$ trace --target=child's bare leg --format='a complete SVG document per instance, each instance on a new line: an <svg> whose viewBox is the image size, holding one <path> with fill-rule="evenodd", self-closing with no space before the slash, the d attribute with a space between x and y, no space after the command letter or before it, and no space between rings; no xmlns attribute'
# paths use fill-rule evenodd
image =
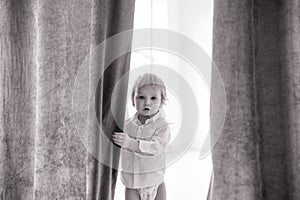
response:
<svg viewBox="0 0 300 200"><path fill-rule="evenodd" d="M140 197L136 189L134 189L126 188L125 191L125 200L140 200Z"/></svg>
<svg viewBox="0 0 300 200"><path fill-rule="evenodd" d="M155 200L166 200L166 188L164 183L162 183L159 187L157 191L157 194Z"/></svg>

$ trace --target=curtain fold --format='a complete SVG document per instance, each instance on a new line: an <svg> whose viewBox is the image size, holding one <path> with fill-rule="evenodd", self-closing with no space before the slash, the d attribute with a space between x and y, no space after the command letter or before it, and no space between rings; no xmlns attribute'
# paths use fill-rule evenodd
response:
<svg viewBox="0 0 300 200"><path fill-rule="evenodd" d="M298 0L278 1L214 0L213 59L223 78L227 99L227 115L220 139L212 152L213 164L213 175L208 199L241 199L248 200L273 199L289 199L293 200L300 199L300 163L299 159L300 153L300 142L299 138L300 128L300 12L300 4ZM212 74L212 94L211 113L213 119L217 114L218 87L214 87L214 80ZM213 130L214 124L212 120L211 125Z"/></svg>
<svg viewBox="0 0 300 200"><path fill-rule="evenodd" d="M94 48L105 39L120 32L133 28L134 0L119 1L115 0L81 0L75 1L61 0L43 1L35 0L13 1L5 0L0 2L0 84L0 114L0 199L94 199L113 200L117 171L101 163L89 153L81 141L72 118L72 95L74 83L81 64ZM110 109L111 92L115 84L129 69L130 53L121 57L111 64L98 84L95 101L97 105L96 112L99 117L99 122L105 129L108 135L120 129L114 122ZM109 157L118 159L118 152L110 152ZM120 115L124 115L125 107L120 106ZM104 70L100 63L98 71ZM103 59L107 56L104 52Z"/></svg>

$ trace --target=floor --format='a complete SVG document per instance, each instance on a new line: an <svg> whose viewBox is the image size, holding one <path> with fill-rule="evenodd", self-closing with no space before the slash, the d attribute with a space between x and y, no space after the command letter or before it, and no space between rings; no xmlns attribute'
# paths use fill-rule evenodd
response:
<svg viewBox="0 0 300 200"><path fill-rule="evenodd" d="M211 174L212 168L211 157L209 156L202 160L198 159L199 151L188 151L184 156L172 165L166 169L165 180L167 191L167 200L181 200L185 199L192 200L206 200ZM124 187L121 181L118 179L115 194L115 200L124 200Z"/></svg>

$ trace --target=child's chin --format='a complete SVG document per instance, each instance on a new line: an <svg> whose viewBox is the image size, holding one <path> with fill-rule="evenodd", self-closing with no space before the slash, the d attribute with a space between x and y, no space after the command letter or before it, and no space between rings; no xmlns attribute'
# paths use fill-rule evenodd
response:
<svg viewBox="0 0 300 200"><path fill-rule="evenodd" d="M146 117L148 117L152 115L152 113L148 112L143 112L143 114L142 115Z"/></svg>

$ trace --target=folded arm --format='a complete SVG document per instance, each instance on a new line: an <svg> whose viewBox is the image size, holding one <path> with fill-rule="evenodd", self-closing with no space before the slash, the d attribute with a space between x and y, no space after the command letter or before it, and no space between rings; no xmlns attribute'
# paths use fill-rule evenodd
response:
<svg viewBox="0 0 300 200"><path fill-rule="evenodd" d="M159 153L162 152L165 146L170 140L170 132L169 128L167 124L164 125L156 129L154 134L151 138L150 140L139 139L135 139L129 136L125 133L115 133L113 137L113 141L117 144L121 146L122 148L126 148L136 152L145 153L145 154L154 155Z"/></svg>

